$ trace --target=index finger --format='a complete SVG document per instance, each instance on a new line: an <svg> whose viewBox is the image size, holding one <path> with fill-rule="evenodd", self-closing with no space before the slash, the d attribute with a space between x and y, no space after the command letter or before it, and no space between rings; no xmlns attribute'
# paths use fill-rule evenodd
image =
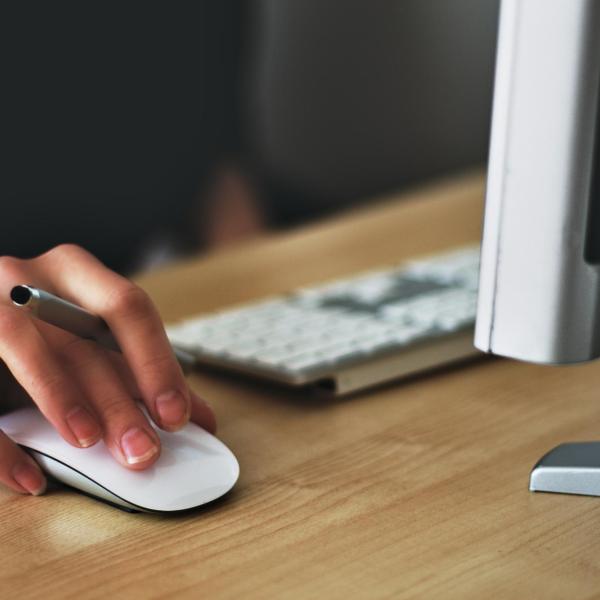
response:
<svg viewBox="0 0 600 600"><path fill-rule="evenodd" d="M107 323L118 343L132 372L145 403L154 421L165 430L174 431L184 426L189 419L191 410L189 390L166 334L162 321L154 304L143 290L124 277L110 270L92 255L80 247L68 244L59 246L35 259L40 278L47 280L58 294L101 316Z"/></svg>

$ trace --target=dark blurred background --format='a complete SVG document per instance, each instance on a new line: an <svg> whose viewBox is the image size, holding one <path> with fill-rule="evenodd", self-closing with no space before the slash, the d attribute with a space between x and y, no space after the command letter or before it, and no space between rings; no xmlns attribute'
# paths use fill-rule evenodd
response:
<svg viewBox="0 0 600 600"><path fill-rule="evenodd" d="M21 3L2 9L2 165L0 173L0 255L32 256L62 242L79 242L116 270L129 272L182 253L198 251L244 239L267 229L292 226L431 178L485 164L487 149L499 0L260 0L252 2L222 1L110 7L106 4L36 5Z"/></svg>

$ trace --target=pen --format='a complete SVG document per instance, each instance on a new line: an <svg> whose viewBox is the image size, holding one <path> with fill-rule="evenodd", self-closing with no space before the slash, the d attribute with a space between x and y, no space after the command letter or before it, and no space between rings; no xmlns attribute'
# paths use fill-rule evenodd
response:
<svg viewBox="0 0 600 600"><path fill-rule="evenodd" d="M32 315L39 319L85 339L90 339L111 350L120 352L120 349L107 324L102 318L81 307L43 290L27 285L19 285L12 288L10 298L15 306L28 309ZM195 358L187 352L179 348L173 346L174 353L184 373L189 373L195 362Z"/></svg>

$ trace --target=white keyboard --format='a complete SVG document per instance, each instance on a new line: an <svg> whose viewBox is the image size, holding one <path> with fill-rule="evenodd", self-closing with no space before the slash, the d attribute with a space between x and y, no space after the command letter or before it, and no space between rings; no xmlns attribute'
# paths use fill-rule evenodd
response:
<svg viewBox="0 0 600 600"><path fill-rule="evenodd" d="M298 290L290 294L206 315L197 316L169 326L166 331L172 343L189 351L197 357L198 362L260 376L292 385L319 384L337 394L346 393L398 377L467 357L476 353L472 341L476 310L480 247L469 246L378 271L372 271L348 278Z"/></svg>

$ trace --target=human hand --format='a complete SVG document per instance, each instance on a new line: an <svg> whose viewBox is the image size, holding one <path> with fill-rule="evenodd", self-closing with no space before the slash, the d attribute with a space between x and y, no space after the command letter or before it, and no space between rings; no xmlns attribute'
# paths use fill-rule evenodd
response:
<svg viewBox="0 0 600 600"><path fill-rule="evenodd" d="M123 277L111 271L93 256L78 246L65 244L29 260L0 256L0 358L8 368L4 374L0 369L0 407L6 407L10 398L18 395L21 388L68 443L81 448L92 446L102 439L113 456L124 467L137 470L145 469L156 461L160 453L160 440L136 401L142 401L156 426L168 431L177 431L191 419L212 433L216 428L215 416L209 406L191 391L174 356L158 312L145 292ZM108 324L122 351L122 355L105 349L92 341L83 339L33 318L10 303L10 290L18 284L31 284L69 300L102 317ZM37 494L45 490L45 479L36 462L0 431L0 481L16 491Z"/></svg>

